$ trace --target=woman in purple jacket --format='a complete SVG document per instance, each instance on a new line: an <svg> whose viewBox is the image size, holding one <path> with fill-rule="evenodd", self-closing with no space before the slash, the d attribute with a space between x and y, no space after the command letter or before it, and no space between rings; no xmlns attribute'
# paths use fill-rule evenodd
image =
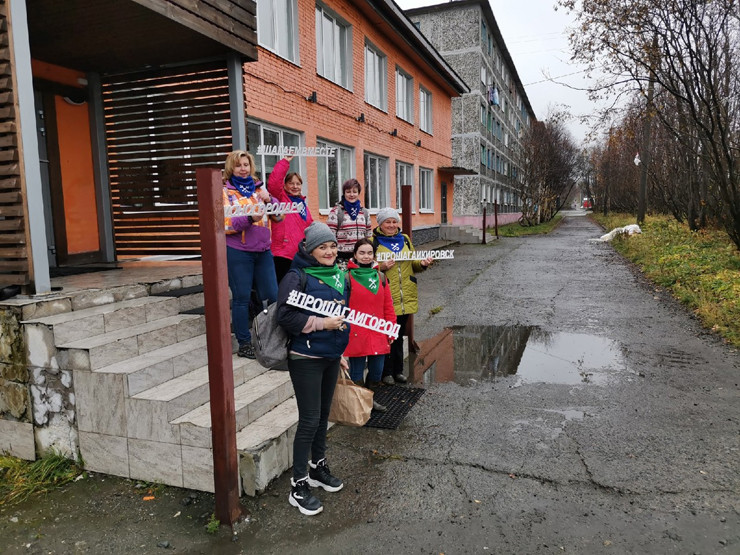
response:
<svg viewBox="0 0 740 555"><path fill-rule="evenodd" d="M277 283L272 254L270 250L271 243L270 232L266 216L243 215L225 218L225 224L227 255L228 279L232 295L232 323L239 346L238 356L254 359L255 355L251 340L249 310L251 291L255 289L260 300L269 304L277 300ZM255 165L253 156L248 152L237 150L228 155L225 163L223 199L225 207L239 205L244 206L278 202L254 176ZM282 218L270 216L275 221Z"/></svg>
<svg viewBox="0 0 740 555"><path fill-rule="evenodd" d="M303 239L305 230L313 221L307 205L306 198L302 194L302 177L296 172L288 172L293 155L278 161L268 179L268 192L282 202L297 202L301 207L301 212L285 215L282 221L272 223L272 251L274 258L276 276L279 283L289 270L298 250L298 244Z"/></svg>

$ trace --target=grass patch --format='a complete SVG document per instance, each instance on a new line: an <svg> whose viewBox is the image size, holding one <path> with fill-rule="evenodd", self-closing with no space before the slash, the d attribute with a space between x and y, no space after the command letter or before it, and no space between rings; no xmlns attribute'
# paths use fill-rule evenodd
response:
<svg viewBox="0 0 740 555"><path fill-rule="evenodd" d="M0 454L0 505L10 505L22 502L33 495L47 492L70 482L82 474L83 470L76 462L57 454L50 454L35 461L28 461Z"/></svg>
<svg viewBox="0 0 740 555"><path fill-rule="evenodd" d="M432 315L434 315L442 311L444 307L442 306L436 306L429 310L429 314Z"/></svg>
<svg viewBox="0 0 740 555"><path fill-rule="evenodd" d="M562 219L562 214L558 213L552 220L533 226L522 226L517 222L512 223L505 225L499 227L499 236L508 237L514 237L534 235L546 234L553 230L559 223ZM489 234L494 234L494 228L488 228Z"/></svg>
<svg viewBox="0 0 740 555"><path fill-rule="evenodd" d="M651 281L668 289L677 299L695 312L704 326L718 333L734 346L740 347L740 254L725 232L717 230L702 230L693 232L669 216L648 216L642 228L642 235L615 239L612 243L615 249L641 268ZM636 222L634 216L626 214L614 214L606 217L594 214L592 218L608 230Z"/></svg>
<svg viewBox="0 0 740 555"><path fill-rule="evenodd" d="M220 521L215 517L215 513L212 513L206 525L206 532L209 534L216 534L220 527Z"/></svg>

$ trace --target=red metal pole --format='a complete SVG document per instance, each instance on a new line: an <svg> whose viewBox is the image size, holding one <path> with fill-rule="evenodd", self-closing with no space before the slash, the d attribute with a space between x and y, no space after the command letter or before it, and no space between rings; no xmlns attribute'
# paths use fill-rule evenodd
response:
<svg viewBox="0 0 740 555"><path fill-rule="evenodd" d="M482 234L482 244L486 245L486 205L484 201L483 205L483 209Z"/></svg>
<svg viewBox="0 0 740 555"><path fill-rule="evenodd" d="M413 208L412 203L412 185L402 185L402 230L413 242L412 233L412 212ZM418 352L419 348L414 339L414 317L412 313L408 318L405 329L408 339L409 351L414 352ZM411 368L408 375L410 375Z"/></svg>
<svg viewBox="0 0 740 555"><path fill-rule="evenodd" d="M498 205L497 201L494 201L494 218L495 236L498 240L499 237L498 226Z"/></svg>
<svg viewBox="0 0 740 555"><path fill-rule="evenodd" d="M236 436L233 370L225 238L222 195L223 183L220 170L201 168L196 170L204 293L212 433L215 498L215 517L223 524L232 525L240 519L242 512L239 503L239 481Z"/></svg>

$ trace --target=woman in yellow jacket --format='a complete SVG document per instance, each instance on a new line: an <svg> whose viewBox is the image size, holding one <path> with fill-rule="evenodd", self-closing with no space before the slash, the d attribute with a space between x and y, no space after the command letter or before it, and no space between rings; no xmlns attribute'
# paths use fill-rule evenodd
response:
<svg viewBox="0 0 740 555"><path fill-rule="evenodd" d="M407 379L404 375L403 338L409 315L416 313L418 309L418 294L415 273L425 270L432 262L432 257L421 260L396 261L392 259L379 263L379 269L384 272L391 290L394 308L400 328L399 335L391 345L390 352L386 357L383 372L383 382L389 385L396 383L406 383ZM394 208L383 208L377 214L376 218L378 225L373 232L373 242L378 257L382 253L392 253L396 254L415 251L409 237L400 231L400 216Z"/></svg>

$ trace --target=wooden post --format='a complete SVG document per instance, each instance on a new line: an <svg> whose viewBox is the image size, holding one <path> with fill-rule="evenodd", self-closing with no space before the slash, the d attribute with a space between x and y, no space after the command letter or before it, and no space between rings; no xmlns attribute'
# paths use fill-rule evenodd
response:
<svg viewBox="0 0 740 555"><path fill-rule="evenodd" d="M499 237L498 228L498 202L494 200L494 222L495 236L498 240Z"/></svg>
<svg viewBox="0 0 740 555"><path fill-rule="evenodd" d="M413 242L412 233L412 212L413 208L412 203L412 185L402 185L402 230ZM408 338L409 352L418 352L419 348L414 339L414 317L412 313L407 320L406 329L406 334Z"/></svg>
<svg viewBox="0 0 740 555"><path fill-rule="evenodd" d="M236 433L231 334L223 208L223 182L220 170L201 168L196 170L204 293L212 433L215 498L215 517L223 524L233 525L240 518L238 461L236 447Z"/></svg>

